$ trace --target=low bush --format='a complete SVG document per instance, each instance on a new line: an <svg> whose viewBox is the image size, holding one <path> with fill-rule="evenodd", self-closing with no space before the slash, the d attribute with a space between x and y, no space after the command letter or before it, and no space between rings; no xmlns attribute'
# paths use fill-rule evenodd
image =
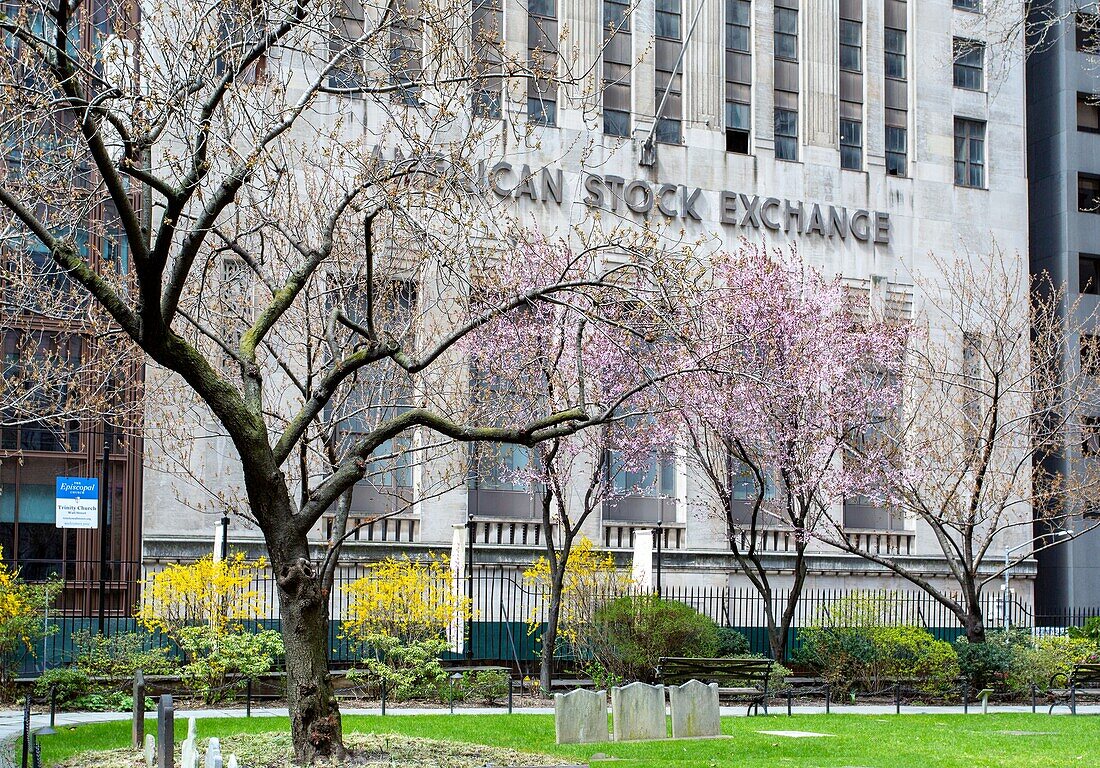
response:
<svg viewBox="0 0 1100 768"><path fill-rule="evenodd" d="M502 670L485 669L487 670L474 670L463 673L461 687L463 698L469 701L475 701L488 704L496 703L507 696L510 682L510 675Z"/></svg>
<svg viewBox="0 0 1100 768"><path fill-rule="evenodd" d="M283 652L283 645L280 633L273 630L246 631L219 633L206 626L181 628L178 633L178 642L187 660L181 671L182 681L192 694L201 697L206 704L216 703L232 696L247 686L247 681L269 672Z"/></svg>
<svg viewBox="0 0 1100 768"><path fill-rule="evenodd" d="M1089 641L1095 646L1100 647L1100 616L1088 618L1082 627L1070 627L1067 632L1071 638Z"/></svg>
<svg viewBox="0 0 1100 768"><path fill-rule="evenodd" d="M960 637L955 644L955 649L959 659L960 671L972 688L978 690L1004 684L1012 668L1019 651L1031 644L1030 634L1023 631L1015 630L1010 632L998 631L988 632L984 643L971 643L964 637Z"/></svg>
<svg viewBox="0 0 1100 768"><path fill-rule="evenodd" d="M1040 692L1064 686L1067 680L1063 679L1051 681L1057 675L1068 677L1074 664L1093 660L1097 651L1096 647L1090 640L1062 635L1049 635L1035 638L1028 644L1015 648L1013 662L1006 678L1008 689L1019 695L1028 695L1032 685Z"/></svg>
<svg viewBox="0 0 1100 768"><path fill-rule="evenodd" d="M142 670L144 675L167 675L177 672L177 664L168 656L168 649L164 647L146 648L148 636L134 632L114 634L108 637L80 629L72 635L74 647L73 665L81 670L90 678L110 678L124 681L131 680L138 669Z"/></svg>
<svg viewBox="0 0 1100 768"><path fill-rule="evenodd" d="M716 653L718 657L737 657L748 656L751 652L750 642L744 634L730 627L718 627L718 645Z"/></svg>
<svg viewBox="0 0 1100 768"><path fill-rule="evenodd" d="M35 680L34 690L36 697L48 697L53 689L56 689L56 700L59 705L64 706L76 699L87 694L91 688L89 677L82 669L75 667L57 667L46 671Z"/></svg>
<svg viewBox="0 0 1100 768"><path fill-rule="evenodd" d="M880 655L881 665L880 674L887 679L913 679L915 688L922 693L941 695L951 692L956 686L960 671L958 656L949 642L935 639L927 630L913 626L879 627L874 635L874 642Z"/></svg>
<svg viewBox="0 0 1100 768"><path fill-rule="evenodd" d="M715 657L719 646L718 629L714 621L684 603L662 599L654 595L620 597L597 609L595 620L599 628L596 646L593 650L595 658L610 677L622 680L653 680L660 656Z"/></svg>
<svg viewBox="0 0 1100 768"><path fill-rule="evenodd" d="M387 695L397 700L405 700L450 695L450 691L444 690L447 682L447 676L439 657L449 647L446 640L431 638L408 642L385 635L368 635L364 641L373 650L374 657L363 660L364 675L369 681L386 687Z"/></svg>

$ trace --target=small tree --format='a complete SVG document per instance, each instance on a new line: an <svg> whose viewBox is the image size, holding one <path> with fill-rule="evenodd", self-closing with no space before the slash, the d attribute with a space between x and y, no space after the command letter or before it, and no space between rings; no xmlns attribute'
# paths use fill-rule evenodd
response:
<svg viewBox="0 0 1100 768"><path fill-rule="evenodd" d="M825 510L851 489L865 464L847 459L848 448L892 408L898 397L894 376L904 348L904 331L864 315L853 305L839 279L825 277L794 254L774 253L746 243L738 252L715 256L710 279L701 291L690 328L696 371L676 378L669 390L681 417L689 461L699 473L708 511L725 523L730 549L740 570L761 595L772 656L784 660L788 635L807 575L807 551ZM785 599L776 598L776 575L762 546L768 531L778 528L792 538L792 576Z"/></svg>

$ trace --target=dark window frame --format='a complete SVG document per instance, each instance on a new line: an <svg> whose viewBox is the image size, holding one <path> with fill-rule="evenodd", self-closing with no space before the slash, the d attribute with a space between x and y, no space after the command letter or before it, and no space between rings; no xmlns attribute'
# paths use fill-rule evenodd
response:
<svg viewBox="0 0 1100 768"><path fill-rule="evenodd" d="M846 118L840 118L840 137L841 168L845 170L863 171L863 121Z"/></svg>
<svg viewBox="0 0 1100 768"><path fill-rule="evenodd" d="M980 92L985 90L985 74L986 44L981 41L955 37L952 42L953 64L953 84L955 88Z"/></svg>
<svg viewBox="0 0 1100 768"><path fill-rule="evenodd" d="M885 154L887 175L897 177L907 177L908 163L908 131L906 127L886 125L885 130ZM892 131L898 131L902 137L904 146L902 150L892 149L890 139Z"/></svg>
<svg viewBox="0 0 1100 768"><path fill-rule="evenodd" d="M1093 133L1100 133L1100 94L1095 93L1077 92L1077 129L1080 132ZM1082 108L1086 109L1086 116L1091 115L1094 119L1094 125L1082 124Z"/></svg>
<svg viewBox="0 0 1100 768"><path fill-rule="evenodd" d="M977 189L985 189L987 178L986 168L987 166L985 149L987 122L968 118L954 117L954 178L956 186ZM977 181L973 180L976 172L978 177Z"/></svg>
<svg viewBox="0 0 1100 768"><path fill-rule="evenodd" d="M1077 172L1077 190L1078 212L1094 214L1100 214L1100 175L1082 172Z"/></svg>
<svg viewBox="0 0 1100 768"><path fill-rule="evenodd" d="M798 145L798 111L777 107L774 110L774 146L776 159L791 162L798 162L799 158ZM785 115L785 126L793 126L793 130L781 132L781 112ZM781 149L782 147L791 149Z"/></svg>
<svg viewBox="0 0 1100 768"><path fill-rule="evenodd" d="M1078 256L1078 288L1080 294L1091 295L1100 295L1100 254L1095 254L1080 252Z"/></svg>

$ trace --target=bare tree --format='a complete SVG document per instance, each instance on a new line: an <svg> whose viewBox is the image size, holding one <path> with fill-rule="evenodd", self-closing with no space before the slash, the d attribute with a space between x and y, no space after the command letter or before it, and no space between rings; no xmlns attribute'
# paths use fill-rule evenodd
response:
<svg viewBox="0 0 1100 768"><path fill-rule="evenodd" d="M531 270L529 234L509 226L476 162L506 137L529 143L530 128L507 112L505 94L534 77L581 100L593 98L588 70L572 73L565 56L542 57L554 70L544 72L502 44L499 14L480 15L471 38L455 26L469 14L468 4L456 1L315 3L304 0L209 1L155 0L137 9L122 0L99 3L95 20L80 3L29 0L0 10L0 127L6 139L0 190L4 226L37 245L13 252L17 261L41 251L145 353L154 371L193 394L235 450L250 516L261 530L275 571L287 662L287 690L296 758L344 754L338 707L328 673L328 594L335 553L318 563L311 558L309 533L382 456L411 435L439 441L502 441L528 446L607 421L619 404L586 402L580 390L520 423L485 423L469 417L469 374L460 344L471 331L516 309L550 302L583 313L593 304L587 294L608 284L598 253L609 239ZM129 270L110 271L79 245L80 233L96 212L109 209L129 250ZM413 285L416 333L402 333L383 320L383 307L399 284ZM650 270L645 258L628 258L611 272L615 283ZM363 402L353 393L388 379L401 385ZM636 291L653 282L643 277L629 282Z"/></svg>
<svg viewBox="0 0 1100 768"><path fill-rule="evenodd" d="M1072 447L1075 434L1091 440L1088 407L1095 401L1093 352L1082 332L1094 322L1087 312L1044 276L1030 281L1025 260L1008 256L998 250L986 257L936 262L941 279L918 281L926 306L913 332L902 377L904 407L866 443L887 457L866 493L930 531L948 569L948 586L940 585L897 555L873 551L845 532L841 519L830 518L818 533L826 542L886 567L928 592L957 617L972 642L984 641L986 628L980 599L983 587L1004 571L989 562L993 549L1017 542L1030 546L1023 555L1059 543L1034 537L1033 528L1060 530L1084 513L1100 491L1100 473Z"/></svg>

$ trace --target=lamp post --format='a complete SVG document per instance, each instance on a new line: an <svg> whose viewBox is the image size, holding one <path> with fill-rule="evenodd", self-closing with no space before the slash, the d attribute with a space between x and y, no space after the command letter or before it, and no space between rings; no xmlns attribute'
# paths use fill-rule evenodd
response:
<svg viewBox="0 0 1100 768"><path fill-rule="evenodd" d="M663 533L662 529L663 523L663 516L660 499L657 499L658 513L656 524L656 558L655 581L655 590L658 597L661 597L662 591L662 545Z"/></svg>
<svg viewBox="0 0 1100 768"><path fill-rule="evenodd" d="M225 512L221 519L222 532L221 533L221 559L227 562L228 560L228 533L230 522L230 518L228 512Z"/></svg>
<svg viewBox="0 0 1100 768"><path fill-rule="evenodd" d="M465 654L467 661L471 661L473 657L473 615L474 593L474 540L476 532L476 526L473 511L468 512L467 527L467 593L469 612L467 620Z"/></svg>
<svg viewBox="0 0 1100 768"><path fill-rule="evenodd" d="M107 422L103 423L103 445L101 469L100 488L99 553L100 554L99 571L98 624L99 631L105 636L109 634L105 630L106 579L108 541L107 532L107 527L109 519L109 504L110 500L109 485L110 437Z"/></svg>

